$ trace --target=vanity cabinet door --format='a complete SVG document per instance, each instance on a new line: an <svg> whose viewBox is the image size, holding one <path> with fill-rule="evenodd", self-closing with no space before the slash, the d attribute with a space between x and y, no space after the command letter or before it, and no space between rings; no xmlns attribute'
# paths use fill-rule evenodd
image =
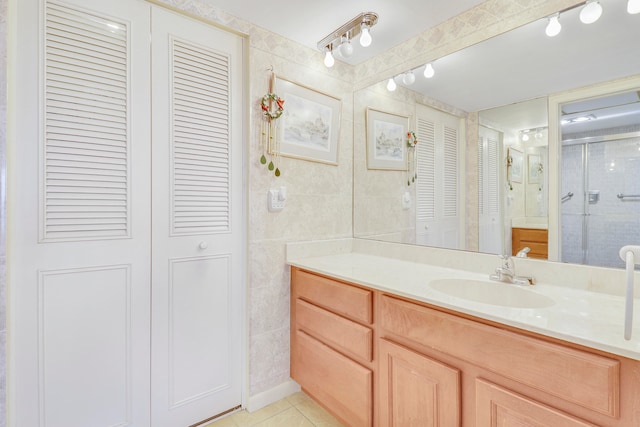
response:
<svg viewBox="0 0 640 427"><path fill-rule="evenodd" d="M530 249L528 256L532 258L547 259L548 257L548 231L544 229L512 228L512 255L516 255L519 251L525 247L529 247Z"/></svg>
<svg viewBox="0 0 640 427"><path fill-rule="evenodd" d="M428 357L381 338L379 349L380 353L379 376L379 427L446 427L459 426L461 410L460 371Z"/></svg>
<svg viewBox="0 0 640 427"><path fill-rule="evenodd" d="M481 379L476 379L476 427L492 427L515 426L538 427L595 427L594 425L537 402Z"/></svg>

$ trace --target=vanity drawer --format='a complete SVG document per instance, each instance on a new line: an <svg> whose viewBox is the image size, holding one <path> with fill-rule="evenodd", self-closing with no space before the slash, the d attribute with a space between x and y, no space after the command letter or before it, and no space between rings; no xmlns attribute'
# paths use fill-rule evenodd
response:
<svg viewBox="0 0 640 427"><path fill-rule="evenodd" d="M301 331L296 331L296 336L292 370L292 377L312 396L327 407L339 418L349 426L371 426L373 414L373 372L333 350L319 341Z"/></svg>
<svg viewBox="0 0 640 427"><path fill-rule="evenodd" d="M560 427L595 427L595 425L562 412L554 408L547 406L482 379L476 379L476 426L531 425L531 419L535 420L537 425Z"/></svg>
<svg viewBox="0 0 640 427"><path fill-rule="evenodd" d="M619 414L620 384L620 361L559 345L455 316L399 299L382 296L380 320L383 336L388 332L410 340L418 345L425 343L431 348L477 365L523 384L591 410L616 418Z"/></svg>
<svg viewBox="0 0 640 427"><path fill-rule="evenodd" d="M318 276L299 270L295 270L294 282L296 287L297 296L314 304L325 308L334 312L359 321L371 324L373 320L372 309L373 292L326 278Z"/></svg>
<svg viewBox="0 0 640 427"><path fill-rule="evenodd" d="M372 329L349 320L301 300L296 300L296 317L297 327L303 329L307 332L335 349L348 355L367 362L372 361L373 336Z"/></svg>

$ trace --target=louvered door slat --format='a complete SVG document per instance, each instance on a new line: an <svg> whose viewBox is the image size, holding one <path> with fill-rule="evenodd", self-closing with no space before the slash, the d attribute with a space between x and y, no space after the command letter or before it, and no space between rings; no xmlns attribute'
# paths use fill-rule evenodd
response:
<svg viewBox="0 0 640 427"><path fill-rule="evenodd" d="M458 138L457 129L451 128L445 125L444 130L444 172L443 180L444 184L443 193L443 215L446 217L456 217L458 213Z"/></svg>
<svg viewBox="0 0 640 427"><path fill-rule="evenodd" d="M86 57L89 63L96 63L106 65L113 61L115 68L119 68L125 71L127 62L126 51L121 44L105 43L101 39L85 40L81 40L71 37L69 32L59 29L55 27L51 27L48 39L49 44L55 53L73 58L75 53L79 53Z"/></svg>
<svg viewBox="0 0 640 427"><path fill-rule="evenodd" d="M47 240L68 240L125 237L129 235L129 146L128 141L129 125L127 104L128 96L128 46L126 25L59 4L47 2L45 23L44 104L43 195L43 216L42 239Z"/></svg>
<svg viewBox="0 0 640 427"><path fill-rule="evenodd" d="M485 189L485 183L486 181L484 168L485 160L485 155L486 139L482 136L478 137L477 154L477 169L478 183L477 181L478 189L478 210L479 218L486 214Z"/></svg>
<svg viewBox="0 0 640 427"><path fill-rule="evenodd" d="M417 118L417 139L422 142L417 145L417 174L419 178L417 182L416 191L416 217L419 221L423 221L435 218L435 124L432 122L423 118Z"/></svg>
<svg viewBox="0 0 640 427"><path fill-rule="evenodd" d="M499 141L493 137L488 140L488 152L487 159L489 168L488 171L488 213L494 215L498 214L500 210L499 207L499 161L498 163L499 155Z"/></svg>
<svg viewBox="0 0 640 427"><path fill-rule="evenodd" d="M172 234L195 234L228 231L230 227L229 216L229 172L229 141L230 137L229 126L229 61L225 55L177 40L172 41L172 174L173 178L172 195Z"/></svg>
<svg viewBox="0 0 640 427"><path fill-rule="evenodd" d="M46 84L48 89L47 93L51 100L59 100L73 102L80 102L81 99L89 105L100 105L104 108L121 109L126 105L127 95L125 87L117 87L100 85L93 82L74 80L65 75L55 75L50 73L47 76Z"/></svg>

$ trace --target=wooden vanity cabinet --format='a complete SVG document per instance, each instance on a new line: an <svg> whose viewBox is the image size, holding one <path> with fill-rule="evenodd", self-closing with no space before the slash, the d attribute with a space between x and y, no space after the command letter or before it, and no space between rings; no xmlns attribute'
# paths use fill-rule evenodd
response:
<svg viewBox="0 0 640 427"><path fill-rule="evenodd" d="M539 335L404 298L322 277L294 268L292 272L292 376L311 395L348 426L411 427L433 426L494 427L502 426L559 427L623 427L640 426L640 362Z"/></svg>
<svg viewBox="0 0 640 427"><path fill-rule="evenodd" d="M374 333L373 326L373 291L316 275L294 268L292 272L291 316L291 375L305 391L347 426L360 427L369 427L373 425L373 383L374 379L373 356Z"/></svg>
<svg viewBox="0 0 640 427"><path fill-rule="evenodd" d="M544 229L522 228L512 228L512 255L516 255L520 250L526 247L530 247L530 251L527 257L543 259L548 259L548 230Z"/></svg>

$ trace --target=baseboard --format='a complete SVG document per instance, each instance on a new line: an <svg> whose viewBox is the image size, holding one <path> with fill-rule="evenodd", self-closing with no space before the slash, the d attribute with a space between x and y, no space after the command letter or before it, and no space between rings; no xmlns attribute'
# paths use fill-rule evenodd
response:
<svg viewBox="0 0 640 427"><path fill-rule="evenodd" d="M291 379L286 382L281 384L273 388L249 397L246 410L251 413L282 399L301 390L300 385Z"/></svg>

